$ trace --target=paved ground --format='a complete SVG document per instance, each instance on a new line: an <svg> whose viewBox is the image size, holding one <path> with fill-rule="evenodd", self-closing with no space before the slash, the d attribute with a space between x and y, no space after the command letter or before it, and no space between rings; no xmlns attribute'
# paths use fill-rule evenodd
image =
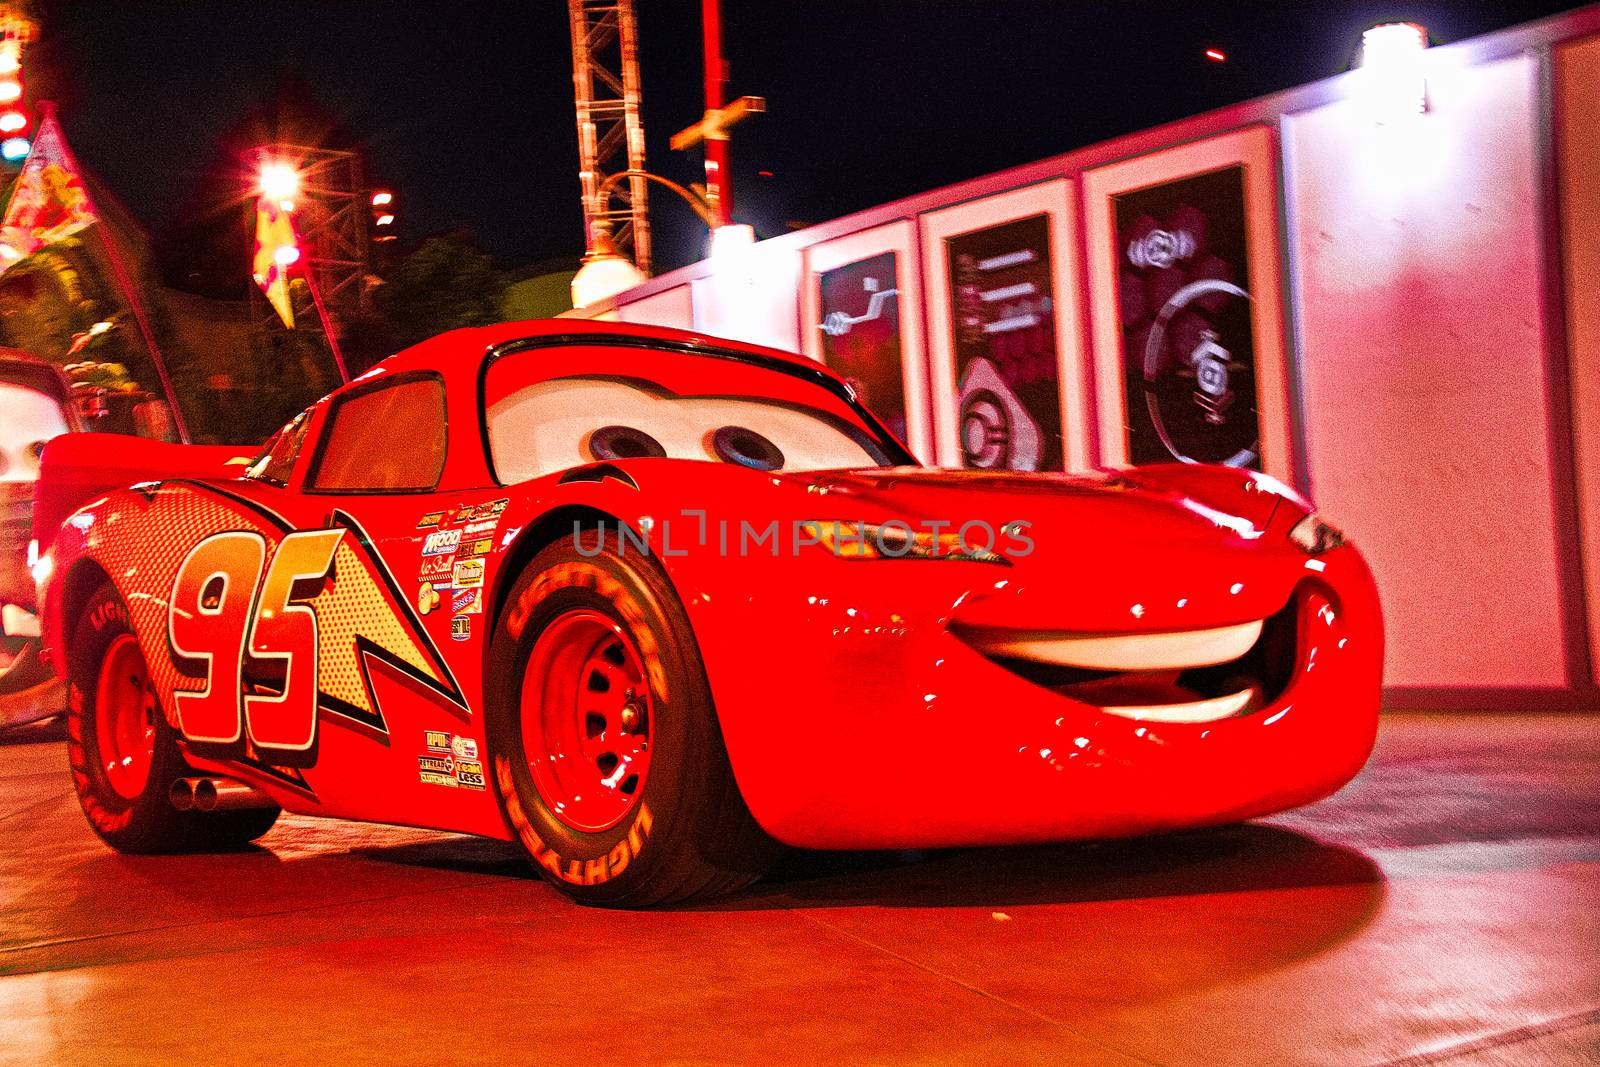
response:
<svg viewBox="0 0 1600 1067"><path fill-rule="evenodd" d="M753 892L715 907L675 913L613 913L576 908L531 876L510 846L434 833L285 817L254 854L205 858L120 858L92 838L72 798L60 735L38 730L0 742L0 1063L690 1063L1445 1064L1455 1066L1600 1063L1600 716L1486 717L1389 717L1373 765L1339 797L1292 815L1229 830L1134 843L908 856L799 856Z"/></svg>

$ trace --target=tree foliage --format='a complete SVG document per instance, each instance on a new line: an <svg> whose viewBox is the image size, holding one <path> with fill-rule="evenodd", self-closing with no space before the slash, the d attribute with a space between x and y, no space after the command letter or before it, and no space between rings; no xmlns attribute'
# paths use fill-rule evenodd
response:
<svg viewBox="0 0 1600 1067"><path fill-rule="evenodd" d="M395 341L403 348L453 328L487 325L500 320L505 281L495 269L490 257L461 235L430 238L398 264L376 295L378 305L393 331Z"/></svg>

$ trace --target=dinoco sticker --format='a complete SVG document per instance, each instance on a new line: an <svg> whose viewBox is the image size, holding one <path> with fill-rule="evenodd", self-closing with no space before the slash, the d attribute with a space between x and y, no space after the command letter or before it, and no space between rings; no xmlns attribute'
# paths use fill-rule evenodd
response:
<svg viewBox="0 0 1600 1067"><path fill-rule="evenodd" d="M459 614L451 618L450 632L452 640L465 641L471 636L471 620L469 615Z"/></svg>

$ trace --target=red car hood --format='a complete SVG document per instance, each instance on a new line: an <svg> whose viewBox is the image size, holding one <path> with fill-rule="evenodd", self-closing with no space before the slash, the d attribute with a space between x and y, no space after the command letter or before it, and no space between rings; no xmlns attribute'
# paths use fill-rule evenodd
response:
<svg viewBox="0 0 1600 1067"><path fill-rule="evenodd" d="M968 523L967 543L979 545L989 536L1011 565L944 563L983 578L960 603L956 616L964 624L1022 629L1068 627L1101 632L1144 632L1209 627L1264 618L1282 608L1305 573L1307 556L1287 540L1287 530L1305 512L1274 494L1239 491L1230 500L1200 499L1142 476L966 472L914 468L789 474L782 481L804 487L816 519L876 523L898 518L923 531L935 520L948 532ZM936 561L884 561L849 565L939 567Z"/></svg>

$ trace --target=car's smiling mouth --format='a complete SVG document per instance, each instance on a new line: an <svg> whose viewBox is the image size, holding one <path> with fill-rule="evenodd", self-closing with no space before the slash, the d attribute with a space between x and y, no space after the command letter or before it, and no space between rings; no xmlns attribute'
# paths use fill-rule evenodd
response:
<svg viewBox="0 0 1600 1067"><path fill-rule="evenodd" d="M1021 631L953 625L952 633L999 666L1059 695L1124 718L1161 723L1207 723L1249 714L1275 700L1287 686L1295 658L1295 600L1270 618L1233 625L1188 631L1135 634L1096 634L1066 631Z"/></svg>

